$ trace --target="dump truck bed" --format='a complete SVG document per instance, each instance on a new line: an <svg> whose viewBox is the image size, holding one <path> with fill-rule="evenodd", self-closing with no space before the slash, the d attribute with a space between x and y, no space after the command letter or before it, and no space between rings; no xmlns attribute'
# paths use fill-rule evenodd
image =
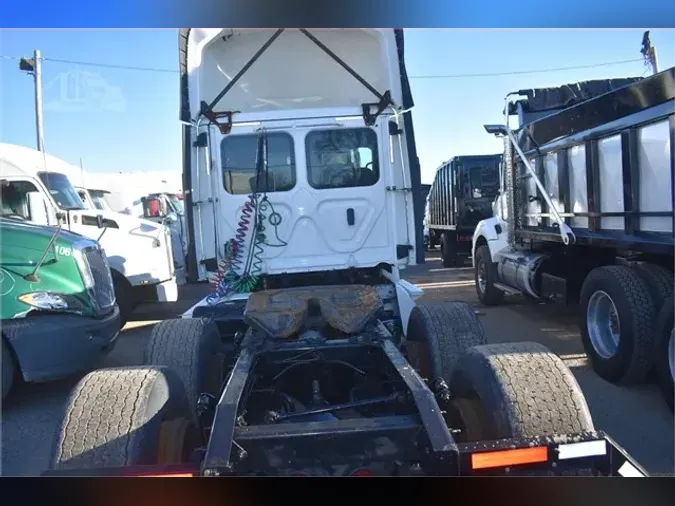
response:
<svg viewBox="0 0 675 506"><path fill-rule="evenodd" d="M558 211L575 233L577 243L657 253L673 253L673 194L675 110L675 69L671 68L651 77L627 82L622 86L551 114L545 111L562 105L560 93L532 97L510 110L545 116L525 124L516 132L520 147L537 172ZM534 180L516 155L513 176L516 221L514 225L516 236L529 239L560 241L557 225L545 202L538 196Z"/></svg>

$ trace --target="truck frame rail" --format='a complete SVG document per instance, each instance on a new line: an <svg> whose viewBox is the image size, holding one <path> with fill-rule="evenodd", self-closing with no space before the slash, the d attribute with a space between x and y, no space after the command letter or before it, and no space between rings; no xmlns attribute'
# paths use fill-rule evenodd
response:
<svg viewBox="0 0 675 506"><path fill-rule="evenodd" d="M515 475L568 475L583 474L605 476L648 476L647 472L614 441L602 431L535 437L514 438L458 444L445 422L435 394L412 368L396 346L389 340L374 340L366 343L345 339L330 342L318 347L299 342L278 344L271 353L310 350L327 352L331 348L363 350L364 346L380 348L408 387L416 406L416 413L372 418L243 426L237 426L239 401L244 393L256 358L270 350L242 351L217 404L208 445L193 452L194 461L180 465L140 466L117 468L46 471L42 476L104 476L171 477L259 475L273 474L266 461L265 448L288 448L288 458L297 458L305 446L312 455L322 454L322 450L338 446L346 459L363 452L364 444L379 436L384 436L398 443L399 450L387 458L420 463L408 469L406 475L445 476ZM242 472L237 464L244 459L256 472Z"/></svg>

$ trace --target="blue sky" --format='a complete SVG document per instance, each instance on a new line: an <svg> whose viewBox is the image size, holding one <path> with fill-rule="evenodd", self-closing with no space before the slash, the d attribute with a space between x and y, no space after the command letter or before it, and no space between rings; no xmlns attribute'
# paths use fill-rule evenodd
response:
<svg viewBox="0 0 675 506"><path fill-rule="evenodd" d="M592 79L647 75L642 62L575 70L503 76L442 79L425 79L413 77L446 74L495 73L590 65L621 60L638 59L643 30L433 30L415 29L406 32L406 60L416 104L414 115L417 145L421 162L423 182L430 183L439 164L454 155L500 152L502 144L484 132L482 124L500 122L504 94L520 89L547 86ZM181 168L181 140L178 119L178 77L176 73L123 70L45 61L43 67L44 99L44 139L46 151L76 165L82 157L86 171L97 172L167 171L179 175ZM31 56L34 49L40 49L44 58L177 70L177 30L0 30L0 56ZM19 71L17 60L2 59L0 84L1 110L0 137L2 141L36 147L32 77ZM77 70L84 72L89 85L106 94L106 107L64 108L63 96L77 96L72 84L60 76ZM658 51L660 69L675 66L675 30L651 30L651 39Z"/></svg>

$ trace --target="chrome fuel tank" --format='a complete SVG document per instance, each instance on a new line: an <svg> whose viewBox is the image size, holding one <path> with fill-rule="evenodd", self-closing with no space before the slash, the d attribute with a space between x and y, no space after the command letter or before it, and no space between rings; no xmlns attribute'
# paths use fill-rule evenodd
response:
<svg viewBox="0 0 675 506"><path fill-rule="evenodd" d="M501 282L507 285L517 289L535 298L539 298L539 294L537 293L535 280L538 273L542 266L543 261L550 256L546 253L536 253L513 250L506 250L499 253L498 260L498 274Z"/></svg>

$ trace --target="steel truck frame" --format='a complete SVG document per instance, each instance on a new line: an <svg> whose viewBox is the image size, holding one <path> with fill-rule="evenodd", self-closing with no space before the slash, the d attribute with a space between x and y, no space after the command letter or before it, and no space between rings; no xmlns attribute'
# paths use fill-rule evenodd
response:
<svg viewBox="0 0 675 506"><path fill-rule="evenodd" d="M232 301L222 306L197 306L189 317L161 322L153 330L143 367L101 370L88 374L73 391L55 445L50 475L125 476L370 476L569 475L646 476L646 472L606 434L594 429L579 387L560 359L533 342L488 346L475 312L467 304L419 305L412 312L407 338L394 329L396 304L393 287L358 285L316 286L256 292L246 301ZM533 414L509 421L507 402L529 407ZM504 412L487 413L491 387L504 390L494 398ZM556 395L563 404L548 410L533 400ZM469 377L470 390L480 392L479 409L462 388ZM539 435L531 420L543 418L553 420ZM559 423L581 428L578 433L558 433ZM278 410L273 391L293 405ZM361 387L372 395L357 399L351 394ZM392 388L378 389L377 378L387 378ZM268 390L271 396L262 403L253 397ZM211 383L213 363L223 375ZM108 428L93 435L86 430L92 426ZM476 374L488 380L488 387L481 386ZM518 374L527 371L519 388ZM208 393L209 385L225 385ZM349 390L349 398L334 401ZM154 407L140 412L137 405ZM356 384L354 376L367 379ZM311 310L316 303L321 313Z"/></svg>

